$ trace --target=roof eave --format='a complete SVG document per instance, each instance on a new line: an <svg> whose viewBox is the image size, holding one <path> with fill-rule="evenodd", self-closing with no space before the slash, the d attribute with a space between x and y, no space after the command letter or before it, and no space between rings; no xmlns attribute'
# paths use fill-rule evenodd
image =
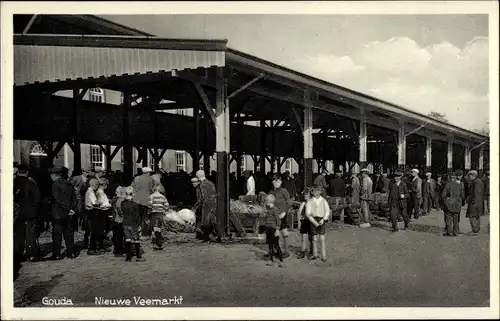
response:
<svg viewBox="0 0 500 321"><path fill-rule="evenodd" d="M14 34L14 45L52 46L98 47L125 48L158 49L183 50L214 51L226 51L227 40L209 40L187 39L168 39L145 36L124 36L80 35L29 35Z"/></svg>

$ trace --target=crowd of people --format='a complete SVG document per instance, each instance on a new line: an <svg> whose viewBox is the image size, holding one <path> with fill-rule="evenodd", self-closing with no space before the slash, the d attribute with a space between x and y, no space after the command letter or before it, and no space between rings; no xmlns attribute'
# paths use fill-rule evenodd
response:
<svg viewBox="0 0 500 321"><path fill-rule="evenodd" d="M148 167L140 169L132 181L127 181L122 172L84 171L70 173L67 168L52 168L49 172L51 184L37 175L31 175L28 166L16 165L14 181L14 230L15 264L19 267L22 261L36 261L41 259L37 239L51 225L53 238L51 261L65 258L61 254L61 244L64 237L67 258L74 259L82 250L74 245L74 232L80 230L84 233L83 247L89 255L100 255L111 251L105 241L111 230L114 256L125 256L128 262L135 256L137 261L143 261L140 243L149 237L154 245L154 249L161 250L164 240L161 233L162 217L173 203L178 208L192 208L196 215L196 238L209 242L213 234L219 243L223 234L217 221L216 210L217 192L215 184L217 172L211 172L208 176L201 170L192 175L185 173L166 173L160 170L154 172ZM470 219L473 234L479 233L479 218L488 210L489 186L489 176L487 172L481 180L476 171L470 171L465 178L461 171L455 171L445 176L439 174L435 181L430 173L426 173L422 179L418 170L412 170L406 174L395 172L390 179L386 173L375 172L372 176L367 169L362 169L360 173L336 171L332 176L325 169L315 176L313 186L304 186L301 174L255 174L246 170L240 180L231 172L231 199L241 195L255 195L260 192L268 194L265 201L269 216L265 221L266 237L269 248L268 256L271 265L275 256L281 261L289 255L288 233L289 221L286 216L293 200L301 200L299 229L302 236L302 252L299 258L305 257L309 241L309 258L318 259L318 245L321 244L321 259L326 261L325 242L325 224L333 217L326 197L332 197L336 203L347 200L359 207L359 227L370 227L371 215L369 205L375 193L387 194L387 207L393 231L398 231L398 222L404 221L404 229L410 228L410 220L429 214L432 208L445 211L445 236L458 235L458 224L460 209L467 203L467 215ZM345 212L341 210L341 223Z"/></svg>

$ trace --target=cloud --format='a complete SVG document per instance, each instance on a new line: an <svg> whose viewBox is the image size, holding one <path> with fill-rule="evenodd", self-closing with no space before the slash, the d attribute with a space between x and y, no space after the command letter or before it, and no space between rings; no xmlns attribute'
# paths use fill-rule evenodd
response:
<svg viewBox="0 0 500 321"><path fill-rule="evenodd" d="M293 61L294 67L301 71L346 87L357 90L426 114L432 111L438 111L446 115L451 123L472 130L486 126L489 113L488 87L489 57L488 38L478 37L470 40L463 48L458 48L447 41L421 48L415 41L406 37L399 37L383 41L370 42L349 56L319 55Z"/></svg>

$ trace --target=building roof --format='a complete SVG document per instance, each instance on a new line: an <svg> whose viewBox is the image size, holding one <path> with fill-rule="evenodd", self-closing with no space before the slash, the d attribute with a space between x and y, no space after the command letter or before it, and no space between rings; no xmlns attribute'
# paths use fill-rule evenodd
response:
<svg viewBox="0 0 500 321"><path fill-rule="evenodd" d="M228 65L235 64L244 65L258 74L263 73L275 78L280 83L296 88L307 89L332 96L337 100L356 107L363 106L370 107L385 113L394 114L415 122L419 125L423 125L450 132L458 132L469 137L480 140L487 140L488 137L454 125L440 121L409 109L400 106L296 71L251 55L226 47L227 40L202 40L168 39L157 38L153 35L91 15L41 15L36 19L52 19L75 25L79 28L94 30L88 35L58 35L54 34L37 35L28 33L28 35L16 35L14 41L16 45L25 46L33 45L50 46L68 46L94 48L105 47L147 49L192 50L215 51L224 51ZM218 62L216 65L221 66Z"/></svg>
<svg viewBox="0 0 500 321"><path fill-rule="evenodd" d="M228 66L233 62L243 64L255 69L257 73L262 73L271 74L284 79L288 80L290 85L299 88L308 88L314 90L326 91L335 95L340 99L345 98L348 100L354 100L381 110L395 113L419 122L444 129L450 131L459 131L479 139L488 139L488 137L460 127L435 119L431 117L389 102L325 81L265 60L234 49L228 48L227 51Z"/></svg>

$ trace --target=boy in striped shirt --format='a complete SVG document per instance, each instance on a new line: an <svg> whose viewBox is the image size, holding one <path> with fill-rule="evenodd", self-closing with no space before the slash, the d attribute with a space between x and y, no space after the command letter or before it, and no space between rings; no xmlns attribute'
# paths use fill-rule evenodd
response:
<svg viewBox="0 0 500 321"><path fill-rule="evenodd" d="M161 233L161 229L164 215L168 211L169 205L168 201L164 195L160 193L161 185L154 186L154 191L149 197L149 207L151 215L151 220L153 227L154 235L152 239L153 245L154 243L153 249L158 250L162 250L163 240Z"/></svg>

